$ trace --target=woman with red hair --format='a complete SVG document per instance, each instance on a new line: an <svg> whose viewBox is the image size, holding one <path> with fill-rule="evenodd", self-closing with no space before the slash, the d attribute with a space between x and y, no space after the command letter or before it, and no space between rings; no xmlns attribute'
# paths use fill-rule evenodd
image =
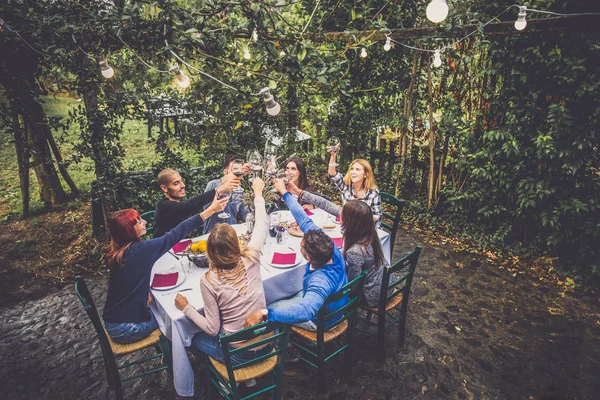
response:
<svg viewBox="0 0 600 400"><path fill-rule="evenodd" d="M150 283L151 271L154 263L178 242L196 229L200 228L205 220L214 213L222 211L227 203L228 197L220 200L215 199L212 204L204 211L182 222L163 236L145 241L141 241L141 236L146 233L146 221L141 218L139 212L133 209L126 209L115 212L109 217L108 226L111 238L109 250L105 257L105 261L110 269L110 277L107 296L103 314L106 330L111 338L116 342L122 344L131 343L145 338L158 327L157 321L148 308L151 299L150 290Z"/></svg>

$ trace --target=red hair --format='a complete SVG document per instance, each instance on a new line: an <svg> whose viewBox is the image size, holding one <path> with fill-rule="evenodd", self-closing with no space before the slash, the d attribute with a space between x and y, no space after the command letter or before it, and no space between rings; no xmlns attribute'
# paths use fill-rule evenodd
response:
<svg viewBox="0 0 600 400"><path fill-rule="evenodd" d="M140 241L140 237L136 235L135 225L139 222L141 217L138 211L134 209L124 209L112 213L108 221L108 226L111 238L109 250L105 257L108 266L111 268L115 266L122 266L122 259L124 251L134 242Z"/></svg>

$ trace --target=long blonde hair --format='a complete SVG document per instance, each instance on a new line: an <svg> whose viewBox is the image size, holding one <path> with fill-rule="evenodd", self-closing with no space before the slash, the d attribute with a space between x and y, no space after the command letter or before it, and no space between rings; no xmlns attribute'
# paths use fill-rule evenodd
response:
<svg viewBox="0 0 600 400"><path fill-rule="evenodd" d="M352 166L356 163L360 164L364 169L365 173L364 186L369 190L374 190L378 188L375 182L374 176L371 165L367 160L363 159L356 159L351 162L347 173L344 178L344 182L346 186L350 187L351 183L351 172Z"/></svg>
<svg viewBox="0 0 600 400"><path fill-rule="evenodd" d="M215 268L225 270L232 270L239 264L242 258L247 258L253 262L258 262L259 260L257 256L250 253L251 248L247 247L243 249L240 248L239 242L236 231L228 224L221 223L214 226L209 235L207 242L207 255L211 269Z"/></svg>

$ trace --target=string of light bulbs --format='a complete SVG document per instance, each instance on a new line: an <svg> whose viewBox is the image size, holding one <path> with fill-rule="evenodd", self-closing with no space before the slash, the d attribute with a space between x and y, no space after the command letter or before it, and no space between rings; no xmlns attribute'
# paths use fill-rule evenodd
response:
<svg viewBox="0 0 600 400"><path fill-rule="evenodd" d="M564 17L591 15L600 15L600 13L560 13L542 10L531 9L526 6L521 6L516 4L508 7L500 13L482 25L483 28L504 14L511 9L516 7L519 11L514 25L515 29L521 31L527 26L526 15L527 11L553 15ZM397 41L391 38L390 33L386 34L386 41L383 47L385 51L390 51L392 42L413 50L425 52L434 54L433 66L438 67L442 66L441 52L453 47L478 32L478 28L463 37L448 45L435 49L420 48ZM442 22L447 16L449 12L449 8L446 0L432 0L428 5L426 9L426 16L431 22L438 23ZM363 46L360 55L363 58L367 56L366 50Z"/></svg>

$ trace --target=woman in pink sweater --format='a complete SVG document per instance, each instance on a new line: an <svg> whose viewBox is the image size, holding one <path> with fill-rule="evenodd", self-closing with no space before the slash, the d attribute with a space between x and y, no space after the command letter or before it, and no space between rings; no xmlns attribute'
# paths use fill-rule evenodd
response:
<svg viewBox="0 0 600 400"><path fill-rule="evenodd" d="M253 310L267 308L260 273L260 254L267 232L267 220L264 201L262 194L264 183L260 178L255 178L253 183L255 214L256 221L251 240L244 249L240 249L238 238L234 229L229 224L217 224L212 230L207 241L207 253L209 264L209 270L201 279L200 283L204 306L204 316L197 312L196 308L187 302L187 298L179 294L175 297L175 304L186 316L200 327L204 331L195 335L192 341L193 346L215 359L223 363L225 358L219 341L219 334L230 334L242 329L246 318ZM243 353L236 354L231 358L234 363L240 363L271 351L270 345ZM240 343L237 347L241 347L244 343Z"/></svg>

